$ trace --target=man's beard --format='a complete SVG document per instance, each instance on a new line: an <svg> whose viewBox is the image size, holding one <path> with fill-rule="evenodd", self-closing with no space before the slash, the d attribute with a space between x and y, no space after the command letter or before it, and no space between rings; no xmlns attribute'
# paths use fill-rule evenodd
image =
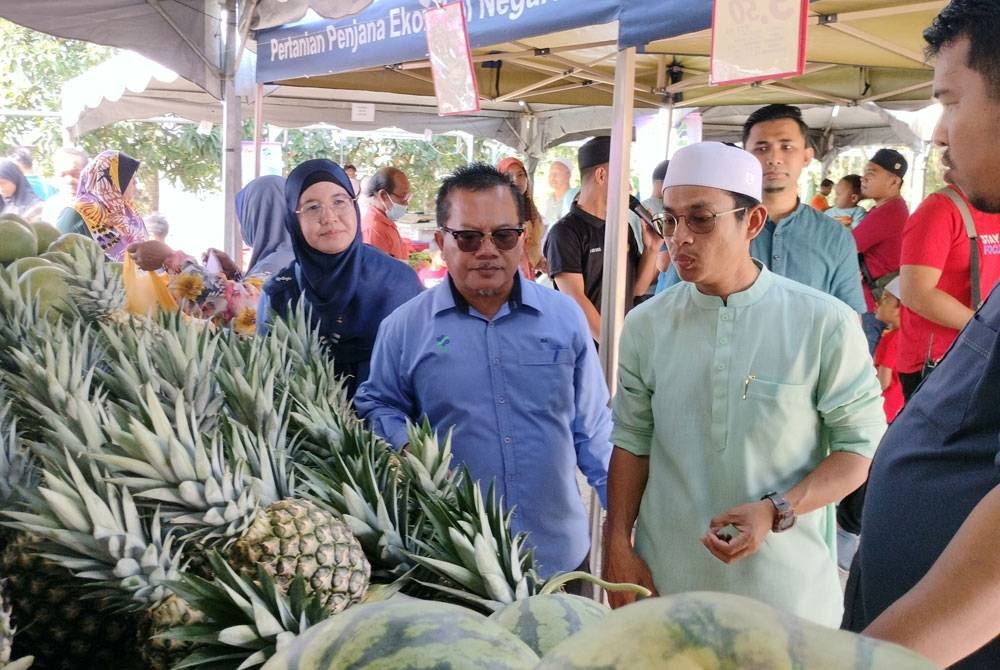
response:
<svg viewBox="0 0 1000 670"><path fill-rule="evenodd" d="M1000 213L1000 190L987 196L978 196L974 197L966 194L974 208L982 212L990 214L996 214Z"/></svg>
<svg viewBox="0 0 1000 670"><path fill-rule="evenodd" d="M497 289L487 288L477 289L476 294L480 297L493 297L499 294L499 292Z"/></svg>

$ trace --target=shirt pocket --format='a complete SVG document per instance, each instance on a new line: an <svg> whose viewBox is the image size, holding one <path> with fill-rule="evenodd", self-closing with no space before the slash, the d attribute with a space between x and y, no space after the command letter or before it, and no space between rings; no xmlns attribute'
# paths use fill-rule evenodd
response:
<svg viewBox="0 0 1000 670"><path fill-rule="evenodd" d="M769 381L751 376L745 381L744 390L744 395L747 400L754 399L765 403L772 402L781 404L790 403L798 405L811 404L812 398L812 389L808 385Z"/></svg>
<svg viewBox="0 0 1000 670"><path fill-rule="evenodd" d="M575 394L574 389L574 352L567 347L551 346L520 352L515 366L518 379L517 386L519 397L517 402L531 412L552 415L560 414L572 408Z"/></svg>

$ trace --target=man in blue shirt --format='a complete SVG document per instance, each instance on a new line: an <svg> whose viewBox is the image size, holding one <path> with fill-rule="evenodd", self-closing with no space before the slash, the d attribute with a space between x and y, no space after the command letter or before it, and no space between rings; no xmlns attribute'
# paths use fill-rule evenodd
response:
<svg viewBox="0 0 1000 670"><path fill-rule="evenodd" d="M862 520L862 541L847 587L845 628L901 644L929 657L937 666L990 670L1000 667L1000 554L994 545L1000 514L1000 294L996 289L963 329L943 359L917 389L886 433L873 461ZM993 0L951 0L924 35L936 57L933 90L944 111L931 139L943 152L946 181L960 187L978 211L1000 213L1000 145L995 131L1000 120L1000 4Z"/></svg>
<svg viewBox="0 0 1000 670"><path fill-rule="evenodd" d="M860 313L866 312L855 243L849 231L800 200L798 196L798 182L802 169L813 159L813 150L809 144L808 129L798 107L777 104L762 107L749 116L743 127L743 144L762 164L764 182L763 203L769 215L762 232L751 242L751 254L772 271L838 298Z"/></svg>
<svg viewBox="0 0 1000 670"><path fill-rule="evenodd" d="M409 301L382 322L375 346L370 376L354 398L359 414L397 450L407 446L406 423L426 416L439 432L454 427L452 448L458 462L464 463L485 488L493 480L506 505L513 508L512 531L527 531L542 576L580 568L589 553L588 517L574 475L578 466L604 502L608 462L611 454L608 393L583 312L572 298L519 277L518 262L523 244L524 200L509 180L490 166L477 164L461 168L444 180L436 199L438 230L434 236L448 267L448 280Z"/></svg>

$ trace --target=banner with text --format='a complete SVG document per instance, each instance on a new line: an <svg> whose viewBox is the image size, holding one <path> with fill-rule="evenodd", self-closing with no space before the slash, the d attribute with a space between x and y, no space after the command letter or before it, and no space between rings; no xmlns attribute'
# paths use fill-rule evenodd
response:
<svg viewBox="0 0 1000 670"><path fill-rule="evenodd" d="M308 22L259 31L257 35L258 54L256 78L258 83L274 82L292 78L330 74L424 59L428 56L423 10L438 6L433 0L376 0L363 12L343 19ZM472 49L585 26L609 23L618 19L620 0L464 0L470 42Z"/></svg>

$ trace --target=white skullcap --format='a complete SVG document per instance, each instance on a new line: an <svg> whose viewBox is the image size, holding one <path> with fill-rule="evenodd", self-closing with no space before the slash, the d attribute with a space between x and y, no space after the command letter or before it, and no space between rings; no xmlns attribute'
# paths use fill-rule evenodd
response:
<svg viewBox="0 0 1000 670"><path fill-rule="evenodd" d="M885 286L884 290L892 295L898 299L899 299L900 295L900 280L898 276L893 279Z"/></svg>
<svg viewBox="0 0 1000 670"><path fill-rule="evenodd" d="M684 147L676 152L670 161L663 184L664 189L673 186L701 186L721 189L748 196L758 201L762 201L762 168L760 163L753 155L742 149L718 142L709 142L705 141Z"/></svg>

